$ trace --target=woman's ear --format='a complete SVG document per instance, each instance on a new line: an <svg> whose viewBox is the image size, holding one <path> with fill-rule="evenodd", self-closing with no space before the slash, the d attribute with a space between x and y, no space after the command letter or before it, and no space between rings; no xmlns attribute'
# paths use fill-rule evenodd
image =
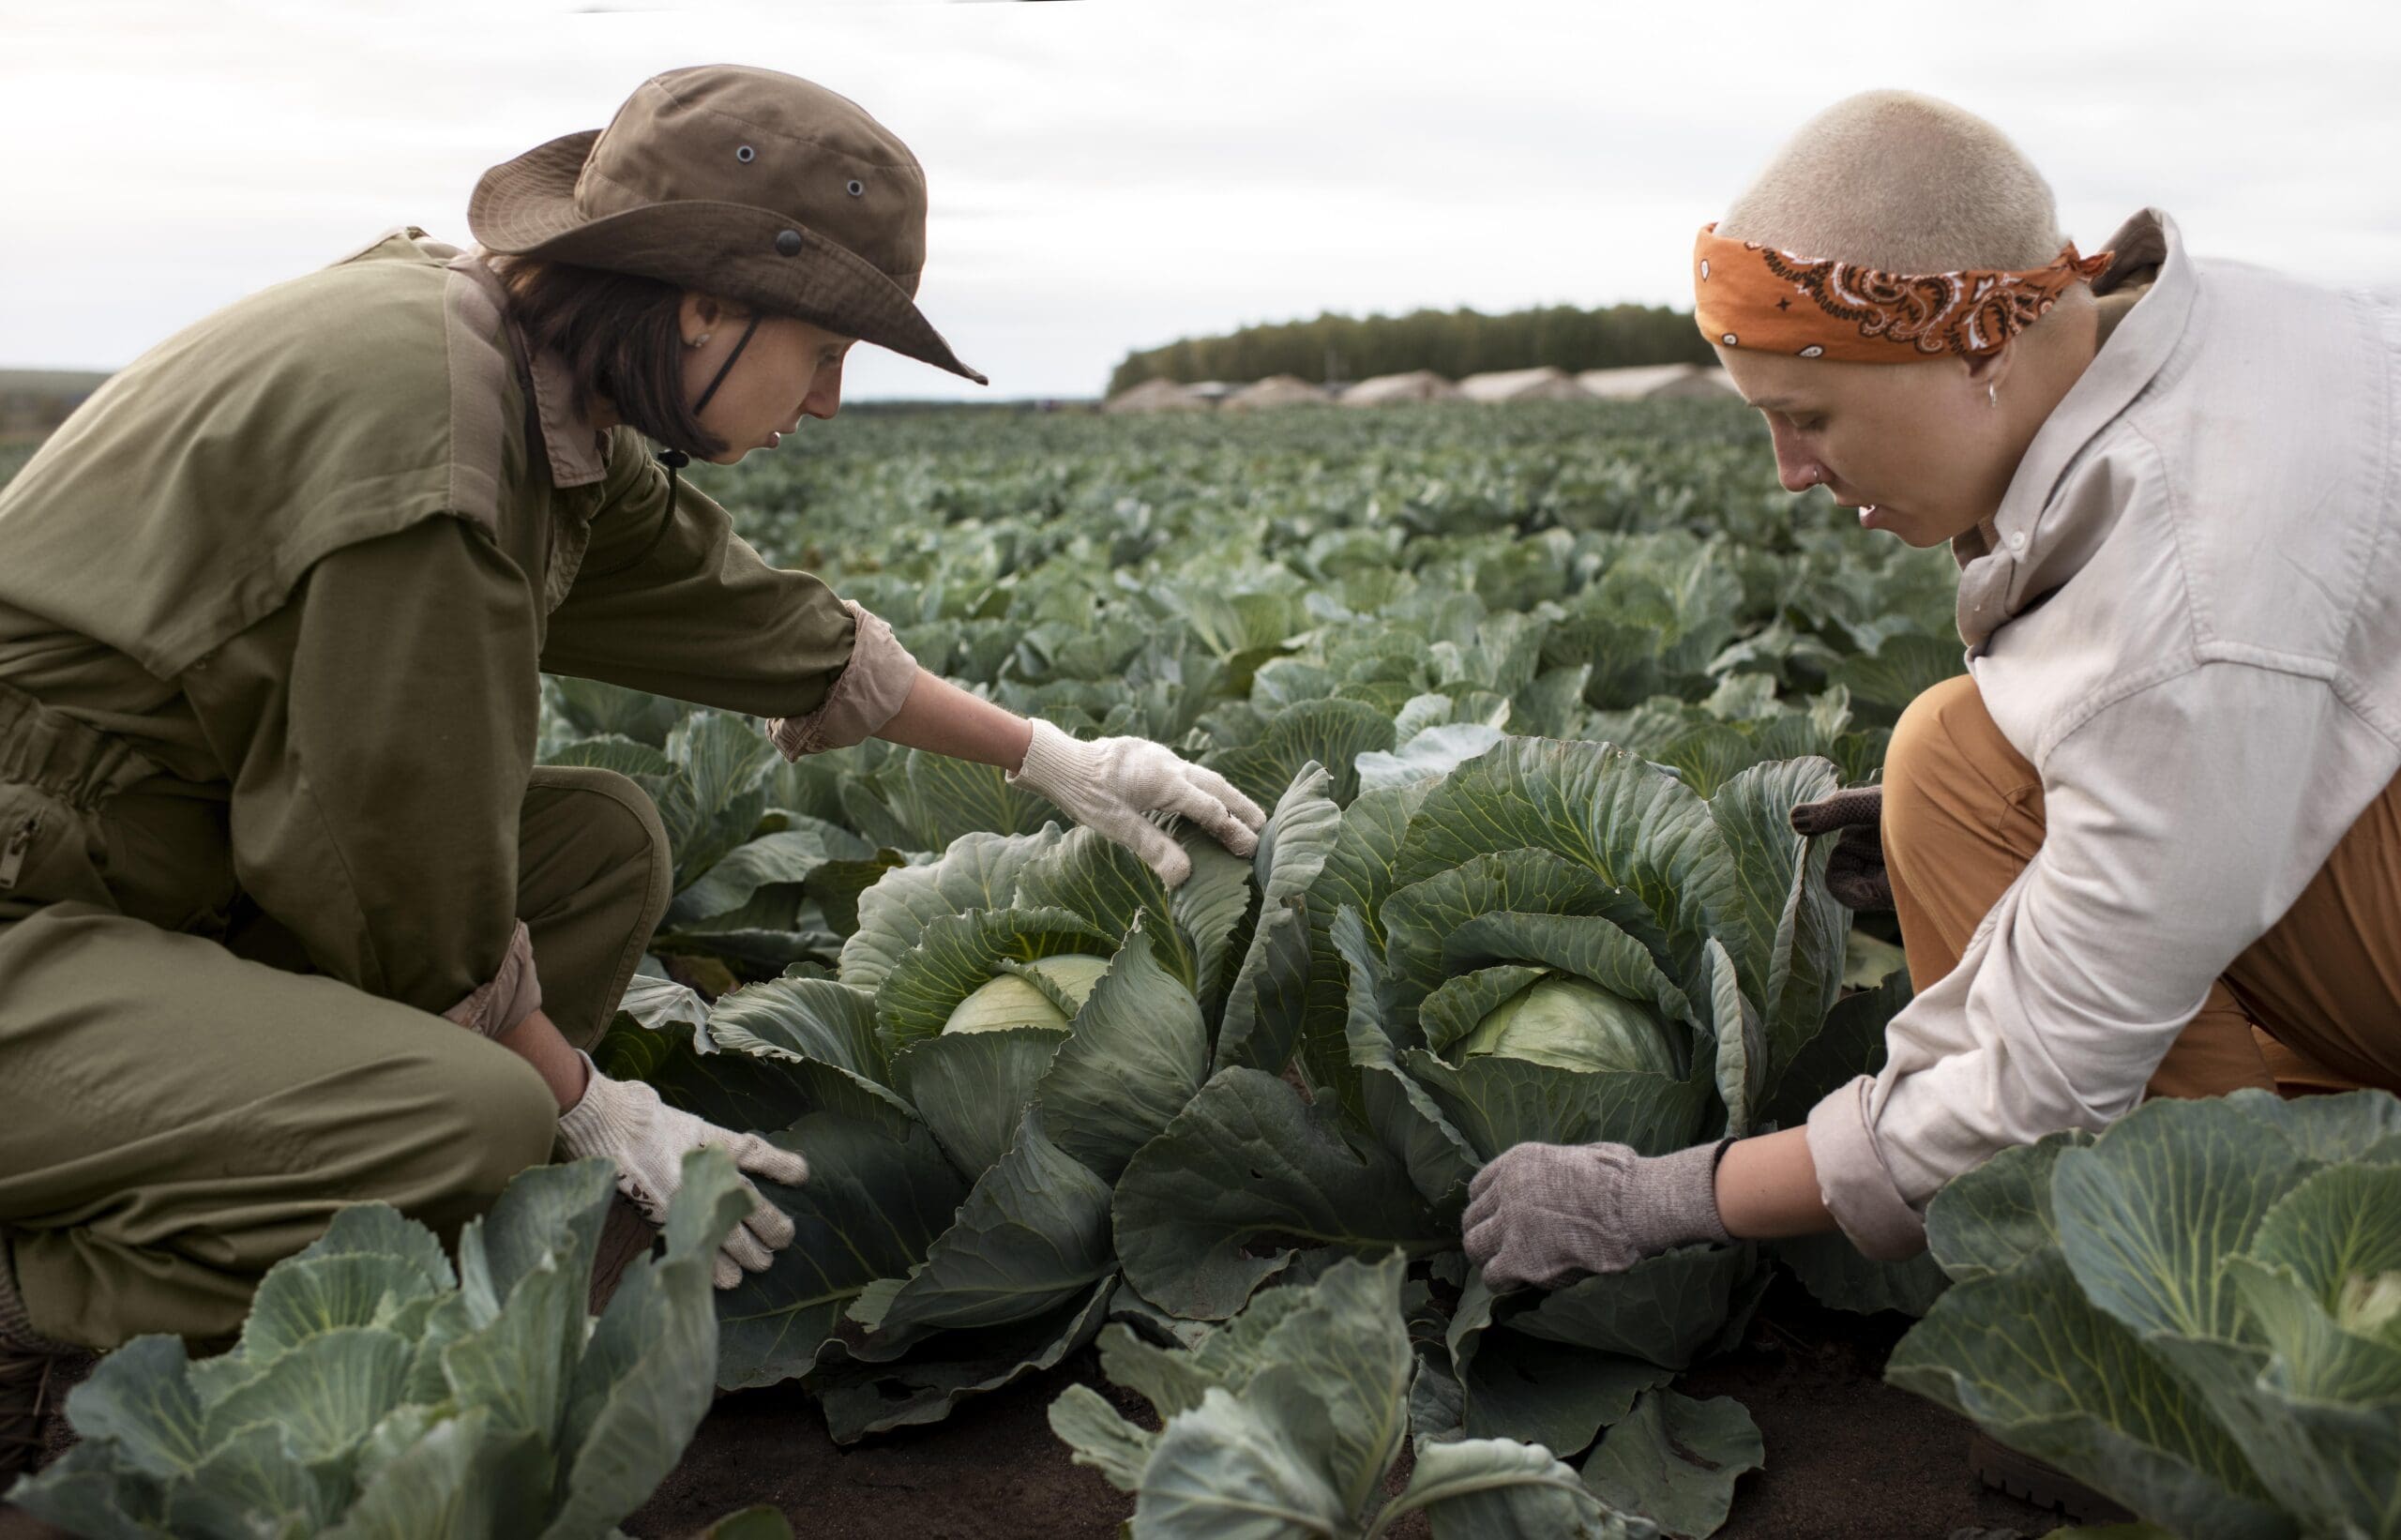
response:
<svg viewBox="0 0 2401 1540"><path fill-rule="evenodd" d="M687 339L710 331L724 318L724 306L715 296L696 292L686 292L682 297L679 320L684 336Z"/></svg>
<svg viewBox="0 0 2401 1540"><path fill-rule="evenodd" d="M1992 353L1967 355L1965 362L1969 384L1973 391L1990 396L2005 382L2011 370L2013 361L2018 350L2016 339L2013 338Z"/></svg>

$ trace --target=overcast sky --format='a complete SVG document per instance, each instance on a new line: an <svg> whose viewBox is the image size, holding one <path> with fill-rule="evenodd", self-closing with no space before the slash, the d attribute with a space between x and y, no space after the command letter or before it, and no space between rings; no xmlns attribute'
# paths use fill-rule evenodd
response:
<svg viewBox="0 0 2401 1540"><path fill-rule="evenodd" d="M1092 395L1126 350L1261 320L1420 307L1683 302L1689 243L1802 119L1852 90L1898 85L1940 95L1990 117L2030 152L2058 190L2065 229L2090 250L2147 203L2168 209L2198 252L2258 261L2324 280L2401 289L2401 10L2389 4L2145 7L2055 6L1608 5L1590 0L1091 0L1042 5L824 0L645 9L610 0L0 1L0 367L112 368L237 296L326 263L401 222L464 244L466 197L483 169L558 134L604 125L635 83L662 68L728 59L801 73L857 99L911 144L928 168L932 209L922 308L1001 396ZM978 394L926 367L862 349L849 374L852 398Z"/></svg>

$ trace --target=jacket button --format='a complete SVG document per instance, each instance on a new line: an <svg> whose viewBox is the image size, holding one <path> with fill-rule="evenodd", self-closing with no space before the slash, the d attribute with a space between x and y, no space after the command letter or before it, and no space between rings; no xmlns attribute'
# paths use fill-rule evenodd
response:
<svg viewBox="0 0 2401 1540"><path fill-rule="evenodd" d="M776 239L776 248L779 254L789 258L799 255L803 246L803 238L797 231L788 229L780 233Z"/></svg>

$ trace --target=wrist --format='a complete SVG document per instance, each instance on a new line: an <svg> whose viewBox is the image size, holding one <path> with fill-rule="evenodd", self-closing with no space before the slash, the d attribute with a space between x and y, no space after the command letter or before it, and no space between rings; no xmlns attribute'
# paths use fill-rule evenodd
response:
<svg viewBox="0 0 2401 1540"><path fill-rule="evenodd" d="M580 1156L594 1153L608 1144L626 1125L627 1110L621 1105L623 1085L599 1072L587 1054L576 1050L577 1071L584 1076L584 1086L572 1102L562 1106L558 1125L560 1137L569 1150Z"/></svg>
<svg viewBox="0 0 2401 1540"><path fill-rule="evenodd" d="M1639 1161L1639 1188L1646 1197L1653 1251L1700 1243L1726 1244L1733 1239L1725 1225L1716 1195L1716 1175L1719 1163L1734 1140L1729 1139Z"/></svg>
<svg viewBox="0 0 2401 1540"><path fill-rule="evenodd" d="M1009 774L1010 782L1019 782L1054 802L1062 802L1061 793L1082 779L1082 744L1045 719L1034 719L1027 723L1028 738L1017 769Z"/></svg>

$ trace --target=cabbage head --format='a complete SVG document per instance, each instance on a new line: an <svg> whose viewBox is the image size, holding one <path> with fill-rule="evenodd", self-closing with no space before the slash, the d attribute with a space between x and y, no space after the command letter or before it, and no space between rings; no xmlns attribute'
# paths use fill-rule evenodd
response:
<svg viewBox="0 0 2401 1540"><path fill-rule="evenodd" d="M1680 1075L1667 1023L1654 1011L1574 976L1548 976L1514 995L1486 1016L1457 1049L1457 1058L1492 1054L1575 1071L1643 1070L1671 1079Z"/></svg>
<svg viewBox="0 0 2401 1540"><path fill-rule="evenodd" d="M945 1034L984 1032L1023 1027L1067 1029L1071 1019L1042 988L1031 979L1013 973L1001 975L972 992L953 1010L942 1031ZM1110 959L1086 954L1064 954L1024 965L1023 973L1036 975L1080 1007L1108 968Z"/></svg>

